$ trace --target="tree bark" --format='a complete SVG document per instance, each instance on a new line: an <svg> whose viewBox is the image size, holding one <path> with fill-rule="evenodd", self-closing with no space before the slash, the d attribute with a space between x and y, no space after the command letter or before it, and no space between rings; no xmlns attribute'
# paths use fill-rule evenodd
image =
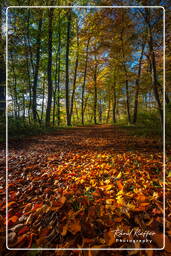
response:
<svg viewBox="0 0 171 256"><path fill-rule="evenodd" d="M42 94L43 98L42 96L42 102L41 115L41 120L40 120L42 124L43 119L44 107L44 103L45 99L44 101L45 97L45 78L44 76L43 85L43 96Z"/></svg>
<svg viewBox="0 0 171 256"><path fill-rule="evenodd" d="M108 102L108 109L107 114L106 123L109 123L110 116L111 102L111 94L110 96L111 91L109 89Z"/></svg>
<svg viewBox="0 0 171 256"><path fill-rule="evenodd" d="M42 26L42 15L39 20L38 29L38 31L36 43L37 48L36 49L36 62L34 70L34 78L32 92L32 98L33 96L32 103L33 119L35 122L37 119L38 114L37 111L37 92L38 76L39 69L40 57L41 40Z"/></svg>
<svg viewBox="0 0 171 256"><path fill-rule="evenodd" d="M67 36L66 53L66 79L65 83L66 103L66 117L67 125L69 126L71 125L70 114L70 107L69 90L69 56L70 44L70 40L71 24L71 11L69 8L68 12L67 29Z"/></svg>
<svg viewBox="0 0 171 256"><path fill-rule="evenodd" d="M116 123L116 84L114 80L113 91L113 112L112 110L113 114L113 123Z"/></svg>
<svg viewBox="0 0 171 256"><path fill-rule="evenodd" d="M84 125L84 96L85 92L86 78L87 72L88 56L88 52L90 39L89 37L87 41L86 52L86 56L85 65L84 74L84 78L82 88L81 103L81 117L82 125Z"/></svg>
<svg viewBox="0 0 171 256"><path fill-rule="evenodd" d="M126 65L125 60L125 52L124 48L123 35L124 29L122 29L120 38L121 40L122 50L123 66L125 74L125 81L126 97L126 103L127 109L128 123L131 123L130 106L129 99L129 93L128 78L128 74Z"/></svg>
<svg viewBox="0 0 171 256"><path fill-rule="evenodd" d="M5 67L5 63L3 54L4 42L2 38L2 30L0 30L0 75L1 73L0 78L0 117L5 117L5 87L6 76ZM0 28L2 28L2 4L0 4Z"/></svg>
<svg viewBox="0 0 171 256"><path fill-rule="evenodd" d="M17 76L15 71L15 67L13 54L11 51L11 66L13 73L13 78L14 84L13 84L14 100L14 108L15 118L18 118L20 116L20 112L18 100L17 85Z"/></svg>
<svg viewBox="0 0 171 256"><path fill-rule="evenodd" d="M140 12L143 16L147 25L148 31L148 39L149 53L151 65L151 72L153 90L155 98L156 101L158 106L158 110L160 115L161 124L163 124L163 115L162 102L161 102L159 93L158 88L158 81L157 76L156 63L154 49L153 36L152 32L151 19L151 10L147 8L145 9L145 13Z"/></svg>
<svg viewBox="0 0 171 256"><path fill-rule="evenodd" d="M73 112L73 106L75 94L76 86L77 71L78 65L78 54L77 52L75 67L74 78L73 85L73 89L71 99L70 115L69 117L70 119L70 123L71 125L71 120Z"/></svg>
<svg viewBox="0 0 171 256"><path fill-rule="evenodd" d="M60 125L60 68L61 64L60 66L61 56L60 52L61 50L61 28L60 17L60 13L59 16L59 37L58 52L58 74L57 89L57 123L59 127Z"/></svg>
<svg viewBox="0 0 171 256"><path fill-rule="evenodd" d="M153 45L153 39L152 35L151 26L149 22L149 38L148 45L149 43L150 56L152 67L152 81L153 89L156 101L158 105L158 109L160 114L161 123L163 123L163 114L162 105L159 94L158 90L158 86L156 85L158 85L157 76L156 64L155 55Z"/></svg>
<svg viewBox="0 0 171 256"><path fill-rule="evenodd" d="M97 63L95 64L94 79L94 124L97 124L97 119L96 115L97 109Z"/></svg>
<svg viewBox="0 0 171 256"><path fill-rule="evenodd" d="M139 61L138 69L138 73L136 81L135 90L136 90L135 93L134 111L133 118L133 124L135 124L137 120L138 103L139 89L140 85L141 69L142 65L143 53L144 55L145 42L143 42L142 46L141 55Z"/></svg>
<svg viewBox="0 0 171 256"><path fill-rule="evenodd" d="M53 127L55 123L56 111L56 104L57 106L57 121L58 127L60 124L60 85L59 87L60 81L60 59L61 41L61 28L60 23L61 25L60 18L60 13L59 11L58 33L58 47L56 55L56 60L55 77L55 87L53 95ZM57 101L56 98L56 93L57 95Z"/></svg>
<svg viewBox="0 0 171 256"><path fill-rule="evenodd" d="M73 87L71 99L70 114L69 119L70 117L70 124L71 122L73 111L73 106L75 94L76 87L77 71L78 67L79 55L79 43L78 30L78 26L77 29L77 49L76 58L75 67L74 76L73 85L72 89Z"/></svg>
<svg viewBox="0 0 171 256"><path fill-rule="evenodd" d="M52 8L49 9L48 18L48 64L47 68L48 82L48 98L47 102L46 117L46 126L49 127L50 125L50 117L52 101L52 89L53 91L52 84L52 43L53 29L52 25L53 21L53 13L54 9Z"/></svg>

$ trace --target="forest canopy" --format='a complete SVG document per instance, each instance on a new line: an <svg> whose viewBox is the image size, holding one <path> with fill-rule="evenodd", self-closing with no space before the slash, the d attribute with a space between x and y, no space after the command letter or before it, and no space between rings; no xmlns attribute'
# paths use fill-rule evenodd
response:
<svg viewBox="0 0 171 256"><path fill-rule="evenodd" d="M72 6L68 8L23 8L9 7L8 12L8 99L8 110L9 120L19 120L25 124L32 123L42 126L60 126L69 125L125 122L129 124L135 124L140 121L150 118L158 123L163 122L163 71L164 65L163 58L164 48L163 31L164 21L163 17L164 11L162 7L154 8L126 8L82 7ZM165 100L168 111L170 108L170 90L166 82ZM165 75L169 77L169 71Z"/></svg>

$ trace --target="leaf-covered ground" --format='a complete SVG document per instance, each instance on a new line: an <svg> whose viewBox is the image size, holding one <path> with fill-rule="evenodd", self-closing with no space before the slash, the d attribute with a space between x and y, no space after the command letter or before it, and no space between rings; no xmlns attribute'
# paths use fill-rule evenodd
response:
<svg viewBox="0 0 171 256"><path fill-rule="evenodd" d="M115 126L96 126L92 127L83 127L60 130L52 134L29 138L19 141L9 141L9 171L8 184L9 196L8 205L9 247L14 248L33 247L56 248L157 248L163 247L163 164L162 143L158 137L145 138L131 135L125 130ZM168 162L166 186L166 232L165 236L166 242L165 251L94 251L52 251L36 252L34 255L140 255L167 255L171 250L171 245L169 237L171 233L170 226L169 180L171 181L169 174L170 163ZM1 194L0 213L1 250L7 255L25 255L15 251L5 251L4 229L5 225L5 181L3 175L5 171L1 167L0 190ZM155 232L145 237L139 233L147 231ZM119 232L126 233L131 232L130 236L123 233L119 240ZM129 240L136 240L134 243ZM28 255L32 253L24 252Z"/></svg>

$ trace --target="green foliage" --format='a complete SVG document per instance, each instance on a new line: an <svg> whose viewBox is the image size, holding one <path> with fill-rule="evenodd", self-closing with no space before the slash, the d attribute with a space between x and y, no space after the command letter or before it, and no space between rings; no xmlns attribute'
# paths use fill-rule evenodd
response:
<svg viewBox="0 0 171 256"><path fill-rule="evenodd" d="M44 125L40 126L41 125L37 122L28 122L28 120L24 120L21 118L16 119L12 118L9 118L8 121L8 134L9 138L21 138L25 136L32 136L40 134L43 134L49 131L51 131L55 128L50 128L46 129Z"/></svg>
<svg viewBox="0 0 171 256"><path fill-rule="evenodd" d="M170 103L166 105L166 135L169 137L171 137L171 103Z"/></svg>
<svg viewBox="0 0 171 256"><path fill-rule="evenodd" d="M160 129L161 125L160 119L158 113L156 112L150 112L152 113L145 112L141 112L138 114L138 118L137 123L140 124L145 127L150 128Z"/></svg>

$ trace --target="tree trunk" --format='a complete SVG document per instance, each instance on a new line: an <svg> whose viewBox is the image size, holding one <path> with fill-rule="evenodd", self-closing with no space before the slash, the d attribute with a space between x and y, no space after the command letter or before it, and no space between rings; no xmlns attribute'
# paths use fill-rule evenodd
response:
<svg viewBox="0 0 171 256"><path fill-rule="evenodd" d="M60 125L60 61L61 57L60 53L61 49L61 30L60 17L60 13L59 16L59 37L58 52L58 74L57 89L57 123L59 127Z"/></svg>
<svg viewBox="0 0 171 256"><path fill-rule="evenodd" d="M122 46L122 50L123 66L125 74L125 81L126 97L126 105L127 109L128 123L130 123L131 122L130 111L129 95L128 79L128 74L126 65L125 60L125 53L124 46L123 37L124 27L121 32L121 36L120 37Z"/></svg>
<svg viewBox="0 0 171 256"><path fill-rule="evenodd" d="M107 114L106 123L109 123L110 116L111 102L111 97L110 92L109 90L108 101L108 109Z"/></svg>
<svg viewBox="0 0 171 256"><path fill-rule="evenodd" d="M74 74L73 89L71 99L70 114L69 119L70 117L70 124L71 122L73 111L73 106L75 94L76 87L77 71L78 67L79 55L79 44L78 29L78 25L77 28L77 51L76 56L75 69Z"/></svg>
<svg viewBox="0 0 171 256"><path fill-rule="evenodd" d="M99 111L99 123L102 123L102 114L103 112L102 107L102 103L100 98L99 103L99 109L98 107Z"/></svg>
<svg viewBox="0 0 171 256"><path fill-rule="evenodd" d="M134 107L133 122L135 124L137 120L138 103L139 90L140 82L141 72L142 62L144 51L145 46L145 42L143 42L142 46L141 55L139 60L138 73L136 81L135 92L135 98Z"/></svg>
<svg viewBox="0 0 171 256"><path fill-rule="evenodd" d="M52 43L53 29L52 25L53 19L53 13L54 9L52 8L49 9L48 18L48 64L47 68L48 82L48 98L47 102L46 117L46 126L49 127L50 125L50 115L51 111L52 97L52 64Z"/></svg>
<svg viewBox="0 0 171 256"><path fill-rule="evenodd" d="M71 11L69 8L68 12L67 29L67 36L66 53L66 79L65 83L66 97L66 111L67 125L70 126L71 124L70 115L70 111L69 106L70 108L69 92L69 55L70 43L70 39L71 23Z"/></svg>
<svg viewBox="0 0 171 256"><path fill-rule="evenodd" d="M87 41L86 52L86 56L85 65L84 74L84 78L82 88L81 103L81 115L82 125L84 125L84 96L85 90L86 78L87 72L88 56L88 52L90 39L89 37Z"/></svg>
<svg viewBox="0 0 171 256"><path fill-rule="evenodd" d="M168 95L166 91L165 94L165 100L168 105L170 102L169 96ZM160 83L159 82L158 80L157 82L158 86L162 94L163 94L163 89Z"/></svg>
<svg viewBox="0 0 171 256"><path fill-rule="evenodd" d="M3 53L3 45L4 43L2 37L2 30L0 30L0 117L5 117L5 84L6 76L5 67L5 63ZM2 4L0 7L0 28L2 28Z"/></svg>
<svg viewBox="0 0 171 256"><path fill-rule="evenodd" d="M155 99L157 103L160 116L161 122L162 125L163 123L163 113L162 104L161 102L159 93L158 88L158 81L157 76L156 63L154 49L153 38L151 24L151 10L146 8L145 11L145 16L144 14L145 21L147 25L148 31L148 37L149 35L148 41L149 51L151 66L151 71L152 83Z"/></svg>
<svg viewBox="0 0 171 256"><path fill-rule="evenodd" d="M126 103L127 109L128 123L131 123L130 110L129 95L128 83L128 79L127 78L125 82L126 92ZM126 75L127 77L127 74Z"/></svg>
<svg viewBox="0 0 171 256"><path fill-rule="evenodd" d="M161 123L163 123L163 116L162 103L161 103L159 94L158 90L158 86L157 75L156 66L155 55L153 47L153 41L151 29L151 25L149 28L150 34L150 36L148 44L149 44L150 56L152 67L152 81L153 89L156 101L158 105L158 109L160 114Z"/></svg>
<svg viewBox="0 0 171 256"><path fill-rule="evenodd" d="M15 118L18 118L20 114L20 112L18 100L17 85L17 76L15 70L15 64L13 56L13 54L11 51L11 63L13 74L13 78L14 84L13 84L14 100L14 108Z"/></svg>
<svg viewBox="0 0 171 256"><path fill-rule="evenodd" d="M113 123L116 123L116 84L114 81L113 90L113 112L112 110L113 114Z"/></svg>
<svg viewBox="0 0 171 256"><path fill-rule="evenodd" d="M38 114L37 111L37 92L38 76L39 69L40 57L40 50L41 44L42 22L42 15L39 20L38 28L38 32L36 44L37 48L36 49L36 62L34 70L34 78L32 92L32 96L33 98L32 103L33 119L35 122L37 119Z"/></svg>
<svg viewBox="0 0 171 256"><path fill-rule="evenodd" d="M60 85L59 87L60 81L60 58L61 42L61 24L60 17L60 13L59 11L59 16L58 21L59 19L58 26L58 49L56 55L56 62L55 79L55 87L53 97L53 127L55 123L56 109L56 103L57 105L57 121L58 127L60 124ZM56 98L56 92L57 94L57 101Z"/></svg>
<svg viewBox="0 0 171 256"><path fill-rule="evenodd" d="M52 117L53 115L52 119L53 117L53 128L55 123L56 110L55 112L56 108L56 95L58 83L57 79L58 67L58 51L56 54L56 61L55 76L55 87L53 93L53 112Z"/></svg>
<svg viewBox="0 0 171 256"><path fill-rule="evenodd" d="M96 115L97 109L97 64L95 64L95 68L94 79L94 124L97 124L97 119Z"/></svg>
<svg viewBox="0 0 171 256"><path fill-rule="evenodd" d="M73 112L73 104L75 95L76 85L77 72L78 64L78 52L77 54L75 66L74 78L73 85L73 89L71 99L70 115L69 119L70 117L70 123L71 125L71 120Z"/></svg>
<svg viewBox="0 0 171 256"><path fill-rule="evenodd" d="M25 121L25 97L23 92L23 121Z"/></svg>
<svg viewBox="0 0 171 256"><path fill-rule="evenodd" d="M45 78L44 76L43 85L43 93L42 97L43 95L42 102L41 115L41 124L43 120L44 106L45 92Z"/></svg>

